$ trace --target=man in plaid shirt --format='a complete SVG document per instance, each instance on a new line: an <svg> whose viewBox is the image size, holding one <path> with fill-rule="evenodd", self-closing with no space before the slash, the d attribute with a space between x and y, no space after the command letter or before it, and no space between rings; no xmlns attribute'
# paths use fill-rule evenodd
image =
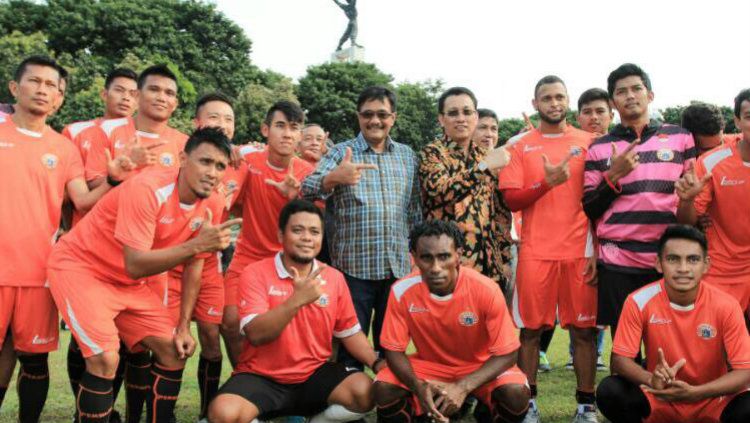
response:
<svg viewBox="0 0 750 423"><path fill-rule="evenodd" d="M316 170L304 180L300 191L306 200L329 199L327 211L334 219L336 228L329 243L332 265L344 273L360 323L367 334L372 322L373 340L376 351L380 350L379 338L391 283L411 272L408 248L408 234L411 227L421 222L420 195L417 172L418 160L412 149L391 139L389 133L396 119L396 100L394 92L382 87L368 87L360 94L357 103L358 118L361 131L356 138L337 144L320 162ZM361 364L342 351L344 357L339 359L347 365L361 368Z"/></svg>

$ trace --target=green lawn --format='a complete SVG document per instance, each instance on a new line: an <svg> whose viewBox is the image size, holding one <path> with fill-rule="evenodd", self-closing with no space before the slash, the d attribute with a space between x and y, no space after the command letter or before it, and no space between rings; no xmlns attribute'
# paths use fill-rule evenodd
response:
<svg viewBox="0 0 750 423"><path fill-rule="evenodd" d="M573 372L565 369L564 366L568 358L567 349L567 332L558 329L553 340L548 356L553 366L551 373L541 374L538 379L539 401L543 419L545 423L567 422L571 420L575 406L574 394L575 390L575 378ZM67 378L65 353L70 335L67 331L61 333L61 350L50 355L51 382L49 395L42 418L43 422L70 422L75 408ZM197 357L193 357L188 362L177 408L178 422L196 422L199 405L199 396L196 377ZM14 388L16 382L12 381L0 414L0 422L15 422L17 414L17 398ZM116 408L124 414L124 393L121 393ZM222 380L226 379L230 372L228 363L225 359ZM605 350L605 362L609 361L609 336ZM597 379L599 380L606 375L600 372Z"/></svg>

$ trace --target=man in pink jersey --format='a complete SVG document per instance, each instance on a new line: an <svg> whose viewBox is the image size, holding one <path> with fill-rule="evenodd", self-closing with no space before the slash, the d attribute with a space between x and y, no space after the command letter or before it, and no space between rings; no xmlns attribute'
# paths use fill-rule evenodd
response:
<svg viewBox="0 0 750 423"><path fill-rule="evenodd" d="M270 108L260 130L267 141L267 149L250 153L244 156L245 164L242 169L245 175L243 184L239 191L237 201L241 203L244 224L237 243L234 256L225 276L225 306L222 327L222 334L232 366L236 365L242 342L237 309L237 297L239 277L246 266L257 261L274 255L282 248L276 229L281 208L290 200L297 197L301 181L315 169L309 163L295 156L295 150L301 136L301 130L304 123L304 113L298 104L280 100Z"/></svg>
<svg viewBox="0 0 750 423"><path fill-rule="evenodd" d="M525 375L515 364L519 343L500 288L495 282L471 268L459 265L464 235L453 222L433 220L417 225L410 235L410 249L419 270L392 284L381 340L389 366L377 373L374 394L380 423L409 423L417 416L426 416L435 420L446 421L459 411L468 395L472 394L492 410L492 422L522 422L528 409L529 389ZM411 342L417 351L409 357L405 354Z"/></svg>
<svg viewBox="0 0 750 423"><path fill-rule="evenodd" d="M200 287L200 275L206 255L226 247L229 241L231 225L238 223L239 219L214 226L222 216L223 202L211 200L229 162L230 148L226 136L218 129L206 128L195 131L180 156L181 167L138 174L97 204L90 214L55 246L49 261L48 277L52 294L86 361L86 371L81 379L77 405L77 416L80 422L107 421L112 408L111 388L119 357L120 339L132 351L147 348L154 353L155 361L152 365L147 417L149 422L165 422L172 418L185 360L194 351L195 345L189 330L190 319ZM166 271L185 262L182 280L183 286L179 321L176 328L166 309L146 285L149 277Z"/></svg>
<svg viewBox="0 0 750 423"><path fill-rule="evenodd" d="M750 421L750 340L739 305L731 296L703 282L702 278L709 266L706 237L694 227L676 225L668 227L659 240L656 267L663 275L663 280L649 284L630 295L625 302L613 346L611 366L614 375L601 381L598 391L598 403L603 414L613 423L669 423L674 422L737 423ZM645 368L634 360L644 344L647 358Z"/></svg>
<svg viewBox="0 0 750 423"><path fill-rule="evenodd" d="M47 354L58 347L58 322L57 311L46 284L46 264L60 221L62 204L66 194L77 210L87 210L123 176L115 161L107 161L108 182L90 191L83 177L83 166L79 155L74 146L46 124L46 120L61 103L60 81L68 73L52 59L33 55L20 63L10 84L10 90L16 101L13 114L0 118L0 167L8 182L0 192L0 226L4 234L0 246L0 254L5 264L0 272L0 348L8 341L18 354L22 369L17 383L19 395L19 420L24 421L38 421L45 401L49 384ZM1 374L6 375L14 364L14 360L3 361ZM0 386L0 403L8 387Z"/></svg>

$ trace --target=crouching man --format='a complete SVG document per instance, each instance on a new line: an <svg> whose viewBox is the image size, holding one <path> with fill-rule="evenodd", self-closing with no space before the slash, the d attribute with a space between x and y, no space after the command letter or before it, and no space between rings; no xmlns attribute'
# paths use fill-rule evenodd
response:
<svg viewBox="0 0 750 423"><path fill-rule="evenodd" d="M323 214L314 204L301 200L292 200L281 210L279 222L279 238L284 250L275 256L249 265L241 274L238 299L240 326L244 336L243 349L233 375L222 387L209 407L209 419L212 423L249 422L257 418L264 420L286 415L312 416L311 423L342 422L360 419L373 407L371 388L373 383L365 373L328 361L332 351L331 338L338 338L350 354L376 372L386 363L379 360L360 327L346 283L341 273L314 260L320 251L323 234Z"/></svg>

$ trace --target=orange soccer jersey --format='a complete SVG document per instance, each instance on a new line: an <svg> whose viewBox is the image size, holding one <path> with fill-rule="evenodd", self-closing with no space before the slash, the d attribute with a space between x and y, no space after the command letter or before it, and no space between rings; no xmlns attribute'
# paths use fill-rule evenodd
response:
<svg viewBox="0 0 750 423"><path fill-rule="evenodd" d="M342 274L330 266L321 271L324 293L317 301L302 307L274 341L254 348L246 339L235 372L259 374L282 384L301 383L308 379L313 372L330 358L332 351L331 338L345 338L355 334L361 330L347 285ZM277 307L287 301L294 292L293 280L282 263L280 252L273 257L267 258L247 267L242 273L239 288L239 310L241 330L257 316ZM314 261L313 270L320 264Z"/></svg>
<svg viewBox="0 0 750 423"><path fill-rule="evenodd" d="M72 123L64 128L61 134L72 141L78 150L85 165L90 150L93 142L101 136L101 130L99 127L104 118L99 118L92 120Z"/></svg>
<svg viewBox="0 0 750 423"><path fill-rule="evenodd" d="M557 135L543 134L537 129L527 132L510 148L511 160L507 167L502 170L499 176L499 186L500 190L511 189L527 189L543 182L545 175L542 155L546 156L553 166L559 163L572 152L573 156L569 161L570 177L566 182L553 188L534 203L522 211L523 223L521 234L522 252L525 258L541 260L552 260L582 258L585 254L589 232L588 220L582 208L584 166L586 154L592 139L592 135L569 125L562 134Z"/></svg>
<svg viewBox="0 0 750 423"><path fill-rule="evenodd" d="M432 294L417 271L393 284L389 298L381 338L381 346L387 350L405 352L411 340L416 348L416 353L413 358L453 368L456 374L463 374L476 370L492 356L503 356L520 348L519 340L507 309L503 295L496 283L472 269L461 266L454 292L442 298Z"/></svg>
<svg viewBox="0 0 750 423"><path fill-rule="evenodd" d="M49 265L51 269L78 270L97 276L101 280L128 285L139 283L128 276L124 268L124 245L142 251L169 247L182 243L197 234L207 215L206 209L212 204L210 199L200 200L192 205L181 204L177 191L178 167L167 169L156 169L137 175L105 195L73 230L62 238L55 247ZM198 258L205 258L208 254L201 254Z"/></svg>
<svg viewBox="0 0 750 423"><path fill-rule="evenodd" d="M692 307L680 307L670 302L665 289L665 283L662 279L637 290L626 299L613 344L613 353L633 359L640 350L642 340L646 347L647 371L653 371L658 357L658 347L663 350L666 361L672 364L684 358L687 362L679 371L678 378L694 386L709 382L727 373L729 365L733 369L750 369L750 340L740 308L736 300L712 286L701 283L696 300Z"/></svg>
<svg viewBox="0 0 750 423"><path fill-rule="evenodd" d="M10 116L0 117L0 166L6 179L0 194L0 230L4 236L0 246L0 286L44 286L46 279L46 264L59 226L66 185L69 181L83 177L83 166L79 155L72 143L50 128L46 128L42 133L36 133L16 127Z"/></svg>
<svg viewBox="0 0 750 423"><path fill-rule="evenodd" d="M188 138L188 136L171 127L167 127L160 133L150 133L137 130L134 119L129 117L102 121L99 127L98 136L93 139L86 164L86 179L90 180L106 176L107 163L104 151L108 149L113 157L117 157L125 153L130 146L138 140L145 146L164 141L167 143L151 150L158 157L158 168L170 168L179 167L179 153L183 151Z"/></svg>

